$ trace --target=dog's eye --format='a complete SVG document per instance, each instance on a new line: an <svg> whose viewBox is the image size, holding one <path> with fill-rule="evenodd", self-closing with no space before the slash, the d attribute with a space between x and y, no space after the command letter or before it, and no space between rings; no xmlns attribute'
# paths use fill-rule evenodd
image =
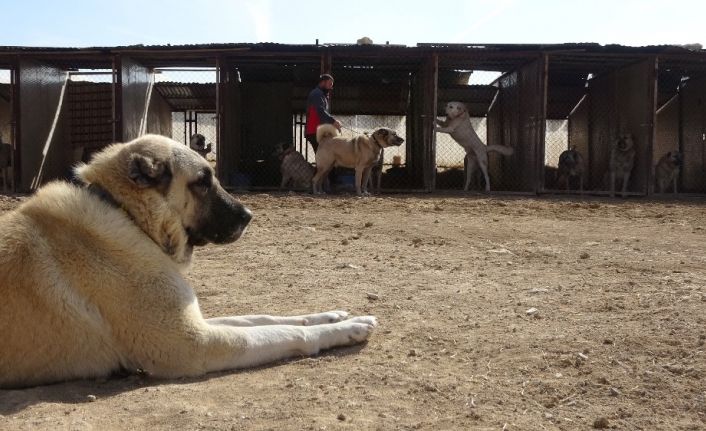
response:
<svg viewBox="0 0 706 431"><path fill-rule="evenodd" d="M191 184L192 188L196 188L202 191L208 191L212 187L213 183L213 179L212 174L210 170L203 170L198 174L198 179Z"/></svg>

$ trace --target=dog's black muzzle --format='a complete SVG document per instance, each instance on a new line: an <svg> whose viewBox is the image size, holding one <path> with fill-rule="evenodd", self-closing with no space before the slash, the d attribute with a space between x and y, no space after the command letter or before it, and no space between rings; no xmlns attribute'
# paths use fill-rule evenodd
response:
<svg viewBox="0 0 706 431"><path fill-rule="evenodd" d="M629 150L630 146L627 140L623 138L620 138L617 144L617 149L620 151L624 151Z"/></svg>
<svg viewBox="0 0 706 431"><path fill-rule="evenodd" d="M252 218L252 214L250 210L244 206L227 192L220 187L209 194L209 203L204 210L205 212L202 217L199 227L194 229L187 229L190 244L198 246L204 245L209 242L220 244L224 244L234 242L244 233L245 229Z"/></svg>

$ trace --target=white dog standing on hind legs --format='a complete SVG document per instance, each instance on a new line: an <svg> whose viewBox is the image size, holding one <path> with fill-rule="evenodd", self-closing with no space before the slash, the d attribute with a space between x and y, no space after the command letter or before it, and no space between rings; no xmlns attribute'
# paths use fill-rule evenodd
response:
<svg viewBox="0 0 706 431"><path fill-rule="evenodd" d="M485 145L474 130L472 126L466 105L461 102L453 101L447 103L445 108L446 120L435 120L440 127L435 128L437 132L448 133L457 143L463 147L466 153L465 159L466 159L465 179L464 190L468 192L476 166L480 168L485 180L485 191L490 193L490 181L488 173L488 152L497 152L508 157L514 153L513 147L501 145Z"/></svg>
<svg viewBox="0 0 706 431"><path fill-rule="evenodd" d="M256 315L204 318L194 291L183 275L190 265L194 246L232 243L244 234L252 213L221 187L209 162L190 148L163 136L145 135L128 143L111 145L93 156L91 162L76 169L77 184L57 181L44 186L15 210L0 216L0 346L0 389L22 387L83 378L105 377L119 370L140 371L157 378L176 378L261 365L299 355L312 355L329 348L365 342L378 322L373 316L351 317L344 310L287 317Z"/></svg>

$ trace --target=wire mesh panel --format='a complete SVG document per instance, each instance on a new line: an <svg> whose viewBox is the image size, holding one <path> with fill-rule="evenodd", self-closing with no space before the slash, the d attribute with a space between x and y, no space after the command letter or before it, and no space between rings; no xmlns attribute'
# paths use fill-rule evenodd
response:
<svg viewBox="0 0 706 431"><path fill-rule="evenodd" d="M570 54L549 57L547 122L544 164L544 190L554 192L589 192L603 194L647 194L651 173L654 106L654 63L650 60L637 62L622 58L607 59Z"/></svg>
<svg viewBox="0 0 706 431"><path fill-rule="evenodd" d="M216 84L217 76L215 68L186 68L172 67L156 69L154 90L150 103L150 111L147 132L165 135L194 149L201 154L216 167L218 157L218 118L216 112L217 89Z"/></svg>
<svg viewBox="0 0 706 431"><path fill-rule="evenodd" d="M649 62L643 62L619 68L595 77L589 82L588 93L591 99L589 120L591 125L589 154L591 173L591 184L595 190L604 191L614 194L619 191L623 195L630 193L646 194L651 160L652 126L654 115L653 89L654 82Z"/></svg>
<svg viewBox="0 0 706 431"><path fill-rule="evenodd" d="M71 72L68 88L68 116L70 143L72 154L72 158L74 162L90 160L91 155L113 142L114 133L113 102L113 74L111 70L93 70L89 71Z"/></svg>
<svg viewBox="0 0 706 431"><path fill-rule="evenodd" d="M683 153L683 162L680 175L682 190L689 193L706 193L706 107L702 100L706 91L706 77L696 77L683 83L680 90L681 118L680 122L681 144L681 149Z"/></svg>
<svg viewBox="0 0 706 431"><path fill-rule="evenodd" d="M542 190L555 193L581 193L585 187L588 149L587 109L588 105L586 97L588 73L583 71L565 70L553 63L550 57L548 80L545 135L543 153L543 179Z"/></svg>
<svg viewBox="0 0 706 431"><path fill-rule="evenodd" d="M557 190L570 191L579 191L583 188L581 174L582 167L578 166L582 163L582 155L576 155L576 148L569 148L569 123L568 119L546 119L544 154L544 190L559 191ZM566 165L567 159L571 154L575 159L571 167ZM561 163L561 173L559 168Z"/></svg>
<svg viewBox="0 0 706 431"><path fill-rule="evenodd" d="M487 149L487 114L498 91L497 87L490 84L501 74L470 70L448 69L442 68L439 72L438 87L437 124L440 128L436 134L436 189L463 189L466 185L466 172L468 173L469 190L485 190L485 179L483 168L487 173L487 163L479 161L485 165L481 168L475 152ZM471 140L477 136L480 144L473 149Z"/></svg>
<svg viewBox="0 0 706 431"><path fill-rule="evenodd" d="M402 64L404 60L391 58L386 61L357 59L344 56L333 56L332 61L332 73L335 79L335 85L330 97L331 112L342 124L341 138L352 139L361 136L369 138L379 129L389 129L405 140L402 145L383 148L381 152L382 157L372 168L370 190L397 190L412 189L418 186L409 170L409 162L415 149L416 140L411 136L407 118L409 111L413 66ZM355 177L353 169L349 167L337 167L329 178L332 190L355 191ZM378 145L371 141L368 148L377 151Z"/></svg>
<svg viewBox="0 0 706 431"><path fill-rule="evenodd" d="M307 104L308 95L318 84L318 78L321 73L321 58L317 56L314 61L301 60L281 62L282 64L235 59L225 70L226 126L224 133L229 137L228 158L230 162L226 176L230 187L252 189L280 188L311 191L310 180L316 165L315 150L306 138ZM412 76L411 69L419 67L402 64L393 59L371 61L332 55L330 72L334 77L334 87L329 98L329 111L342 125L340 137L347 139L363 136L369 137L378 129L387 128L406 141L400 146L384 148L381 164L373 165L371 190L409 189L415 187L408 172L414 141L409 139L408 111ZM349 167L337 166L330 175L326 187L330 192L349 192L354 190L354 171ZM298 169L309 172L309 186L282 181L290 166L294 162ZM370 140L370 149L377 153L377 144Z"/></svg>
<svg viewBox="0 0 706 431"><path fill-rule="evenodd" d="M350 140L360 136L370 137L373 132L380 128L386 128L392 130L402 137L406 136L407 127L406 116L392 115L336 115L336 119L343 124L340 137ZM405 184L404 173L406 164L407 142L399 146L393 146L382 149L380 155L382 159L378 166L374 167L371 187L377 191L388 189L403 188ZM315 153L310 143L306 140L304 130L306 115L298 114L294 117L295 133L295 147L304 157L306 161L315 167L316 162ZM334 181L333 188L344 191L353 191L354 171L349 168L338 168L331 176ZM378 190L378 177L375 175L379 175L380 186Z"/></svg>
<svg viewBox="0 0 706 431"><path fill-rule="evenodd" d="M480 56L464 61L459 58L440 59L437 112L439 117L436 139L437 188L493 191L532 192L536 190L536 167L537 145L544 140L538 133L545 128L539 121L543 118L542 105L544 87L541 78L542 62L538 60L521 62L501 61L493 58Z"/></svg>
<svg viewBox="0 0 706 431"><path fill-rule="evenodd" d="M1 191L14 191L14 174L13 170L14 160L14 146L12 143L12 96L10 69L0 69L0 182L2 185Z"/></svg>
<svg viewBox="0 0 706 431"><path fill-rule="evenodd" d="M436 138L436 163L437 167L436 180L436 189L461 189L465 187L466 175L464 170L468 169L467 151L447 133L437 133ZM475 165L470 168L472 172L469 187L472 190L483 190L485 186L485 180L483 175L477 164L477 158L471 156L470 161ZM487 146L487 119L484 117L471 117L469 121L474 131L482 143ZM446 116L440 116L436 118L440 122L446 121Z"/></svg>
<svg viewBox="0 0 706 431"><path fill-rule="evenodd" d="M706 130L706 108L702 102L702 96L706 91L706 80L702 66L691 64L684 65L668 59L660 60L659 64L656 114L655 137L652 154L653 178L652 189L654 193L704 193L706 189L706 149L703 131Z"/></svg>
<svg viewBox="0 0 706 431"><path fill-rule="evenodd" d="M12 104L11 81L10 69L0 69L0 139L3 142L10 142L11 134Z"/></svg>
<svg viewBox="0 0 706 431"><path fill-rule="evenodd" d="M10 70L8 69L0 69L0 141L7 143L11 142L12 108L12 94Z"/></svg>

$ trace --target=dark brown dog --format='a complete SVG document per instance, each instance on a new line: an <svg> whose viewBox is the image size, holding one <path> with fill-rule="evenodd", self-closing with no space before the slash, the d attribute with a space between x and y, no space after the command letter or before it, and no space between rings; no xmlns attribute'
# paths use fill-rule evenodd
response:
<svg viewBox="0 0 706 431"><path fill-rule="evenodd" d="M681 153L677 151L670 151L662 156L655 167L655 171L656 191L659 193L664 193L671 183L673 186L673 193L677 194L677 183L680 170L683 163L683 157Z"/></svg>
<svg viewBox="0 0 706 431"><path fill-rule="evenodd" d="M566 150L560 154L558 163L557 180L556 188L565 185L566 192L570 190L571 178L578 178L579 186L579 191L583 194L583 186L584 164L582 155L572 146L570 149Z"/></svg>

